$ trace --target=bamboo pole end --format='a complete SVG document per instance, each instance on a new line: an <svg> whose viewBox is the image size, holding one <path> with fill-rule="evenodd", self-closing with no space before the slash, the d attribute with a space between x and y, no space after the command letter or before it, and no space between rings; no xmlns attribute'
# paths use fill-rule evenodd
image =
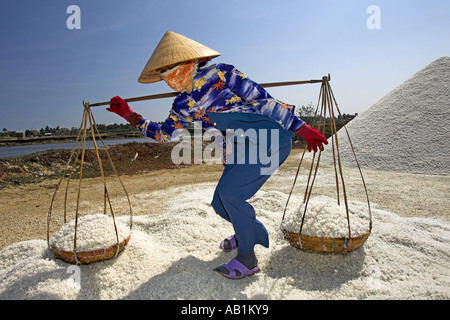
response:
<svg viewBox="0 0 450 320"><path fill-rule="evenodd" d="M331 81L331 77L329 73L328 74L327 76L323 76L322 79L323 82L330 82Z"/></svg>
<svg viewBox="0 0 450 320"><path fill-rule="evenodd" d="M84 101L83 99L82 103L84 108L86 109L90 108L90 102L88 101Z"/></svg>

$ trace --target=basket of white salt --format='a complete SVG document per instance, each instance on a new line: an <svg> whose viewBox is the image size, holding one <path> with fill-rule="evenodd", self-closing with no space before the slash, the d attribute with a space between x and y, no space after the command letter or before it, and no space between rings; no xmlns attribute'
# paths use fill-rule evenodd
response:
<svg viewBox="0 0 450 320"><path fill-rule="evenodd" d="M102 214L95 214L80 217L77 222L73 220L65 224L57 231L52 236L49 241L50 247L56 256L67 262L77 264L87 264L112 258L116 256L124 249L130 238L130 228L123 223L114 219L110 216Z"/></svg>
<svg viewBox="0 0 450 320"><path fill-rule="evenodd" d="M306 251L330 253L344 253L355 250L363 244L370 234L370 220L366 213L367 206L363 203L356 202L349 206L348 210L349 214L347 218L345 205L338 205L336 199L325 196L316 196L308 201L307 206L304 202L299 206L297 210L286 216L282 223L282 228L284 236L294 247Z"/></svg>
<svg viewBox="0 0 450 320"><path fill-rule="evenodd" d="M340 253L345 254L362 246L370 235L372 224L370 205L366 185L347 129L343 126L353 153L355 163L359 169L361 184L367 203L363 203L349 200L349 193L346 188L344 170L341 164L341 156L339 150L339 144L336 127L336 116L342 117L329 84L329 78L324 77L322 83L318 105L312 126L323 132L330 133L328 147L333 159L333 172L330 176L333 183L322 183L323 192L330 192L323 185L335 186L336 199L325 196L312 196L314 191L313 187L317 177L322 151L314 152L306 180L306 184L302 202L296 204L296 210L287 214L287 209L296 184L305 154L305 150L300 160L294 182L285 207L281 224L281 230L284 237L291 245L304 251L326 253ZM318 112L320 105L320 115ZM321 179L326 176L322 175Z"/></svg>
<svg viewBox="0 0 450 320"><path fill-rule="evenodd" d="M130 240L132 224L132 209L128 193L118 174L108 150L103 141L95 123L88 101L84 106L83 120L79 130L78 136L64 171L55 189L47 218L47 240L49 249L54 253L56 257L73 264L87 264L117 257ZM93 144L103 183L101 190L95 190L83 184L83 167L87 166L85 162L86 144L89 132L92 136ZM101 159L108 159L110 172L105 172ZM65 181L65 193L58 196L58 190ZM129 223L122 219L115 219L119 216L129 215ZM96 135L103 145L103 149L97 148ZM78 182L74 186L70 182L76 175Z"/></svg>

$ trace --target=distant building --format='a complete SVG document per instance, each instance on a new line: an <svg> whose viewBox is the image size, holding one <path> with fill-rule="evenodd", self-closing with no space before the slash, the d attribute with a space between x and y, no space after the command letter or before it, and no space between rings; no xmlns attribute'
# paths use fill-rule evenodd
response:
<svg viewBox="0 0 450 320"><path fill-rule="evenodd" d="M25 132L26 131L16 131L14 134L14 136L20 138L24 138L26 137Z"/></svg>

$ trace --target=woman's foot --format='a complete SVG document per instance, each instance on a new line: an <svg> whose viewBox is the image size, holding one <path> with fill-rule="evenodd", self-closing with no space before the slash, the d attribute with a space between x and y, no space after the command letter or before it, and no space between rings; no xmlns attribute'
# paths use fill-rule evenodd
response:
<svg viewBox="0 0 450 320"><path fill-rule="evenodd" d="M218 272L225 277L233 279L240 279L254 274L260 270L257 265L258 261L254 253L246 254L238 254L238 255L228 263L220 266L213 270Z"/></svg>
<svg viewBox="0 0 450 320"><path fill-rule="evenodd" d="M228 252L229 252L237 248L238 247L236 235L234 235L225 239L220 243L220 247L223 251Z"/></svg>

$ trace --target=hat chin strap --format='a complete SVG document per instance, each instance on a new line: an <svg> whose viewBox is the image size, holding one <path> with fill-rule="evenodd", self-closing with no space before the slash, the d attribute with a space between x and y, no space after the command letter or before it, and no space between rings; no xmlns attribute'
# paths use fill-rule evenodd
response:
<svg viewBox="0 0 450 320"><path fill-rule="evenodd" d="M168 76L180 67L183 63L181 63L168 70L164 72L160 73L161 77L163 77L163 78Z"/></svg>
<svg viewBox="0 0 450 320"><path fill-rule="evenodd" d="M193 80L197 73L199 62L198 58L197 60L196 58L194 68L193 70L191 79Z"/></svg>

